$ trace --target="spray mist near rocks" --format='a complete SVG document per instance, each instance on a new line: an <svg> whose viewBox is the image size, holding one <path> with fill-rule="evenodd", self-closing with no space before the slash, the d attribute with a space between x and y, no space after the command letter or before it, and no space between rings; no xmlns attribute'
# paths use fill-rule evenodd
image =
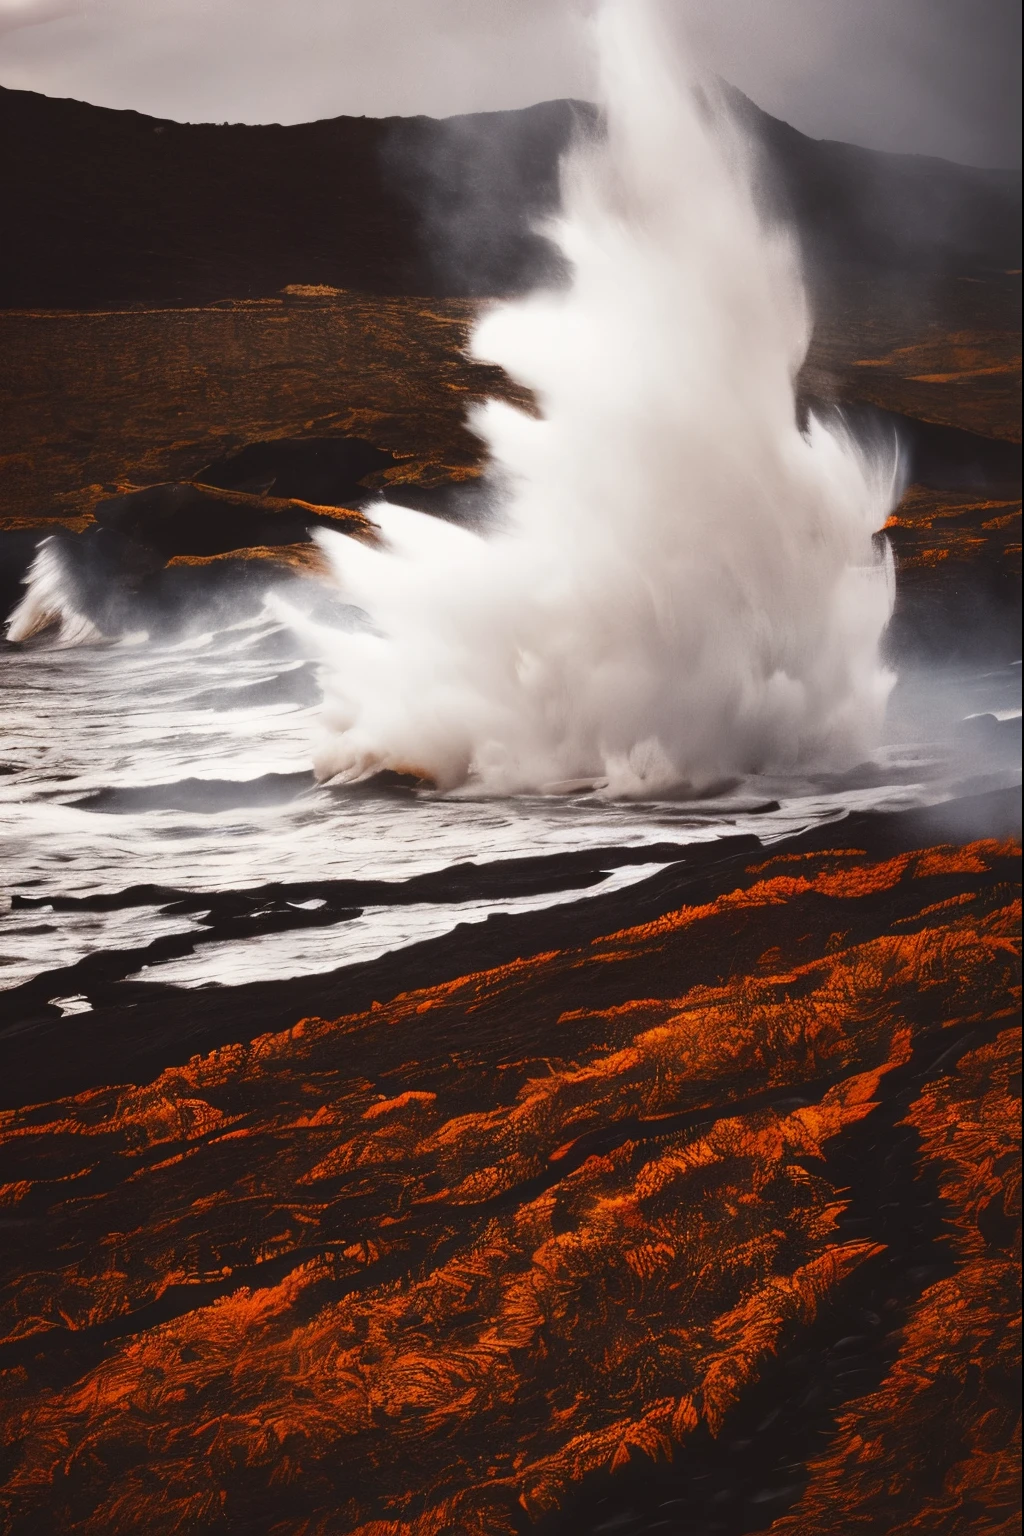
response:
<svg viewBox="0 0 1024 1536"><path fill-rule="evenodd" d="M840 422L798 418L794 383L809 341L810 319L794 239L757 209L754 158L714 88L679 68L652 7L634 0L609 0L594 21L606 131L577 143L562 167L562 210L547 232L567 263L567 284L492 308L477 325L471 349L534 391L537 415L492 400L470 423L487 446L498 519L482 534L391 505L369 509L382 535L376 548L329 533L319 535L346 598L369 616L365 630L320 634L327 700L317 774L352 781L386 769L420 774L441 789L503 794L599 786L609 795L642 796L701 789L753 772L849 764L871 750L893 680L878 656L892 601L892 573L874 541L901 489L896 452L859 444Z"/></svg>

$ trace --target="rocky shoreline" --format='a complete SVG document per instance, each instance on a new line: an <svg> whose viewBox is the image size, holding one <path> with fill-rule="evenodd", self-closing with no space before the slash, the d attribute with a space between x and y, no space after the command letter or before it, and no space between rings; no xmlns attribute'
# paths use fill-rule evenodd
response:
<svg viewBox="0 0 1024 1536"><path fill-rule="evenodd" d="M817 1520L886 1518L953 1532L1008 1508L1012 1417L1007 1355L1013 1306L1014 1122L1009 1073L1019 1069L1019 803L1009 790L917 812L860 814L765 850L746 837L692 851L631 891L532 916L501 918L336 976L187 994L113 979L91 1015L54 1022L43 1012L5 1031L15 1093L35 1107L5 1113L2 1137L9 1246L2 1367L12 1468L5 1495L11 1531L49 1528L395 1531L597 1531L609 1512L637 1533L670 1516L701 1532L818 1530ZM861 1426L872 1426L873 1458L859 1457Z"/></svg>

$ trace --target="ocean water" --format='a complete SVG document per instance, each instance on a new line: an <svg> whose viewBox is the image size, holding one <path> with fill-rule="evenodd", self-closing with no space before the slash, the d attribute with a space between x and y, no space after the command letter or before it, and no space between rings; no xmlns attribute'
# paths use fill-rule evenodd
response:
<svg viewBox="0 0 1024 1536"><path fill-rule="evenodd" d="M0 709L4 724L0 780L0 856L7 899L0 911L0 989L99 952L140 947L165 934L200 932L202 912L167 912L168 900L104 911L48 911L53 899L111 894L145 883L197 894L343 879L396 881L469 863L481 865L591 849L652 848L652 863L615 868L611 854L605 879L544 893L490 897L485 901L365 905L360 916L309 928L203 943L193 953L140 967L138 975L194 987L321 972L379 955L496 912L549 906L648 878L661 864L656 845L693 843L746 830L769 842L858 808L905 808L1012 781L1020 766L1010 738L1020 715L1020 666L909 674L896 683L879 747L851 772L752 776L699 798L612 799L600 791L492 797L466 791L450 794L372 782L355 786L316 784L309 768L321 713L317 666L305 658L295 634L267 608L224 628L164 643L140 635L115 642L68 647L4 645L0 661ZM33 898L28 908L10 904L15 896Z"/></svg>

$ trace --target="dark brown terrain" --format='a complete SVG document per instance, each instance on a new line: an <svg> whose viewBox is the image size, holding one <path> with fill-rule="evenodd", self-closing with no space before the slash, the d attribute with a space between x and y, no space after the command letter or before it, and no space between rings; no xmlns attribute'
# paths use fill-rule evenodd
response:
<svg viewBox="0 0 1024 1536"><path fill-rule="evenodd" d="M669 867L634 889L545 912L497 919L330 976L192 992L130 980L139 953L96 956L2 995L0 1340L5 1530L100 1536L269 1532L276 1536L640 1536L643 1532L1007 1536L1019 1529L1019 808L1015 792L974 793L936 811L859 815L768 849L749 836L658 854ZM554 199L557 154L586 108L565 103L453 122L340 120L296 128L190 127L4 91L3 205L16 215L2 253L0 528L9 608L36 542L52 532L141 590L171 564L309 560L311 528L328 523L358 534L374 487L451 516L472 505L483 466L463 419L467 403L513 386L463 355L477 305L556 272L530 221ZM1019 178L810 141L746 104L766 149L767 185L800 223L819 320L801 391L901 434L913 482L889 527L899 570L892 644L900 656L1019 655L1020 499ZM472 899L511 889L545 889L631 861L621 850L446 871L415 890L323 889L332 914L369 900ZM112 906L188 900L186 892L132 889L130 869ZM210 921L241 922L291 893L266 890ZM86 994L94 1011L62 1019L50 997Z"/></svg>

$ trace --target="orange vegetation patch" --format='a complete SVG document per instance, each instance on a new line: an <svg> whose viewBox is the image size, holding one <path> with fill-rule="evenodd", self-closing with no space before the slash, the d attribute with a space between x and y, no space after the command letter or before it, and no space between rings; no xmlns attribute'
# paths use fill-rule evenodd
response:
<svg viewBox="0 0 1024 1536"><path fill-rule="evenodd" d="M314 1019L166 1070L152 1084L99 1090L3 1117L0 1176L16 1210L40 1215L9 1262L0 1311L8 1351L3 1428L12 1460L4 1494L11 1532L176 1533L223 1529L288 1535L439 1536L444 1530L506 1536L561 1501L579 1479L684 1448L696 1432L717 1434L765 1368L882 1250L877 1236L836 1231L850 1194L831 1168L834 1146L874 1114L922 1041L979 1027L998 1034L922 1092L910 1113L926 1158L939 1163L962 1269L921 1296L899 1361L878 1398L873 1445L896 1414L926 1460L934 1381L968 1371L969 1339L991 1340L1007 1276L976 1237L1006 1204L1003 1032L1020 998L1016 847L984 842L872 860L849 850L759 864L733 893L584 945L483 972L335 1021ZM809 1533L834 1492L859 1429L841 1422L837 1449L816 1464L803 1506ZM1001 1458L1001 1430L971 1384L956 1441ZM47 1376L46 1351L56 1340L87 1351L59 1380ZM950 1461L950 1488L972 1488L982 1472L972 1449ZM929 1498L919 1465L901 1452L906 1498Z"/></svg>
<svg viewBox="0 0 1024 1536"><path fill-rule="evenodd" d="M828 399L860 400L908 417L1020 443L1020 375L1019 274L992 274L981 281L950 277L927 284L916 295L901 286L888 291L869 279L851 279L821 313L801 377L807 393Z"/></svg>
<svg viewBox="0 0 1024 1536"><path fill-rule="evenodd" d="M527 401L526 392L510 384L499 369L469 361L465 348L478 306L471 301L377 296L307 287L278 299L244 300L195 306L136 307L91 311L7 311L0 314L0 344L6 362L0 397L6 432L0 463L0 500L5 510L45 529L55 509L79 513L90 509L89 489L129 481L137 485L189 479L209 463L248 444L287 437L354 436L367 439L404 461L387 474L388 481L437 484L479 473L480 445L463 424L467 406L491 394ZM51 380L53 357L61 357L59 388Z"/></svg>
<svg viewBox="0 0 1024 1536"><path fill-rule="evenodd" d="M837 1435L825 1454L812 1464L810 1485L794 1512L771 1526L771 1532L816 1536L841 1527L897 1533L1010 1533L1020 1529L1020 1433L1021 1305L1020 1282L1020 1032L1012 1028L962 1058L955 1070L936 1079L913 1105L909 1119L922 1135L922 1155L940 1169L940 1189L950 1212L950 1239L960 1261L954 1275L928 1288L912 1310L898 1358L879 1390L855 1402L840 1418Z"/></svg>

